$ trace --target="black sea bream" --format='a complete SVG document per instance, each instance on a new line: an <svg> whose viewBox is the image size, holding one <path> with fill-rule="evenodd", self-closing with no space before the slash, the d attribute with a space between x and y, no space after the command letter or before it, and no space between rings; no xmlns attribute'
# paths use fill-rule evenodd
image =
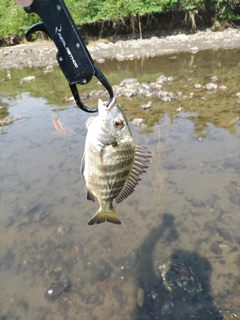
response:
<svg viewBox="0 0 240 320"><path fill-rule="evenodd" d="M90 225L100 223L107 221L117 224L122 224L113 207L114 198L117 204L126 198L133 192L135 187L140 179L139 175L143 173L148 166L151 154L146 148L136 145L125 117L118 106L115 98L108 104L99 100L98 105L99 114L92 122L89 126L85 145L85 149L81 165L81 172L84 176L86 181L87 199L94 201L97 197L100 207L96 213L88 223Z"/></svg>

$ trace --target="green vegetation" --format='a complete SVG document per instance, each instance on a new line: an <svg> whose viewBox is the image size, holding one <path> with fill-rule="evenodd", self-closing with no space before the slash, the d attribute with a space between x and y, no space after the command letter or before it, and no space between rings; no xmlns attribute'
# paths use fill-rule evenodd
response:
<svg viewBox="0 0 240 320"><path fill-rule="evenodd" d="M181 18L184 13L186 18L181 21L193 28L197 27L196 17L206 21L206 16L208 21L229 20L233 21L240 20L240 1L238 0L146 0L136 0L132 1L126 0L64 0L67 6L72 15L75 22L79 27L88 24L92 24L101 23L103 27L105 23L110 21L117 32L119 27L129 25L132 32L135 32L135 27L141 34L142 24L143 20L143 27L148 27L153 22L159 19L159 14L168 15L168 19L178 19L178 14ZM16 5L13 0L0 1L0 40L10 40L14 37L16 42L16 37L22 36L30 25L39 21L39 17L34 14L26 14L24 10Z"/></svg>

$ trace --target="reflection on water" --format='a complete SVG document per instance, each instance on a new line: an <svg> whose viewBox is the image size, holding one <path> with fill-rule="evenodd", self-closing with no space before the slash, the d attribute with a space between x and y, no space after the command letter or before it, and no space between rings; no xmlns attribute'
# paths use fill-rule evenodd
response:
<svg viewBox="0 0 240 320"><path fill-rule="evenodd" d="M0 319L53 320L71 319L102 320L177 319L217 320L240 318L240 270L239 233L240 219L239 176L240 170L239 123L232 125L233 130L215 125L210 113L204 137L196 135L196 121L189 112L168 113L166 109L161 109L150 134L144 134L130 123L136 142L142 145L148 145L153 154L150 168L133 194L117 206L123 227L107 223L95 226L87 226L88 220L97 209L98 204L85 201L85 181L80 179L79 168L86 135L85 122L89 116L69 104L63 109L43 98L34 98L29 94L21 93L15 98L3 98L3 102L9 105L10 116L19 119L8 126L1 127L0 174L1 185L0 194L1 205L0 220L1 243L0 248ZM128 120L134 117L132 110L125 110ZM153 117L153 113L145 111L145 122L149 123L148 117ZM136 102L125 101L124 109ZM226 99L222 101L226 109L230 100ZM202 113L208 113L208 104Z"/></svg>
<svg viewBox="0 0 240 320"><path fill-rule="evenodd" d="M227 131L210 125L206 139L198 140L193 134L194 123L181 115L171 124L167 115L154 128L154 133L146 135L139 134L139 130L131 126L137 143L148 145L154 155L150 169L131 197L119 205L118 211L124 226L116 226L108 223L91 227L87 225L88 218L96 211L96 204L84 201L84 181L80 180L79 167L86 133L85 126L87 115L75 108L70 107L58 114L63 128L71 129L69 134L56 130L52 118L54 106L45 104L45 100L32 98L23 94L18 101L9 101L11 114L28 116L3 129L8 133L1 136L1 257L0 263L1 293L1 319L182 319L225 319L221 309L239 315L239 269L240 265L239 244L239 139Z"/></svg>

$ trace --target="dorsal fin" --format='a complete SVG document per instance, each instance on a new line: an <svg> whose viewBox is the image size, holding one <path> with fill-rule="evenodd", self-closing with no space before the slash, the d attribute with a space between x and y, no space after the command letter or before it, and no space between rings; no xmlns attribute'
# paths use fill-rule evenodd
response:
<svg viewBox="0 0 240 320"><path fill-rule="evenodd" d="M141 178L138 176L146 171L144 170L148 168L149 161L150 163L151 153L147 149L137 145L135 150L135 154L132 168L126 181L125 184L116 199L116 203L119 203L126 198L133 192L135 187L141 179Z"/></svg>

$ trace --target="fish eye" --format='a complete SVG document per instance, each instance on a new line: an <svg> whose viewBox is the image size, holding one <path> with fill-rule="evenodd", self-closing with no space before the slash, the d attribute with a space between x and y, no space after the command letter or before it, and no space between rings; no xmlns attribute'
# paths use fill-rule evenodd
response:
<svg viewBox="0 0 240 320"><path fill-rule="evenodd" d="M115 120L114 120L113 124L115 128L119 130L120 129L123 127L123 121L121 119L117 119Z"/></svg>

